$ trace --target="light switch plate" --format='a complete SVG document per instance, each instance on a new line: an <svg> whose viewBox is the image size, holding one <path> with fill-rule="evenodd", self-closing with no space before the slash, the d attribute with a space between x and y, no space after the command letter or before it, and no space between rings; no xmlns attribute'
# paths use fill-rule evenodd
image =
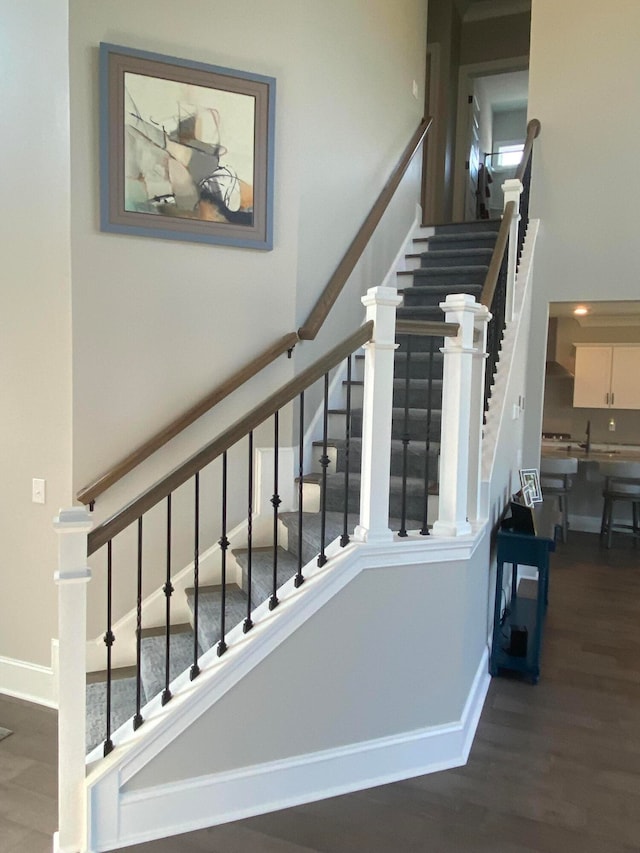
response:
<svg viewBox="0 0 640 853"><path fill-rule="evenodd" d="M38 478L33 478L32 483L32 503L44 504L46 499L46 480Z"/></svg>

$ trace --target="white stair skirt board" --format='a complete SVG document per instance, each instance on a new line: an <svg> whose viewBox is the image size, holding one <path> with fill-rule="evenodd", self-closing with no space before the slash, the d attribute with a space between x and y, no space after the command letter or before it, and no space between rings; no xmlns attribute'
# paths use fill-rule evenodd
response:
<svg viewBox="0 0 640 853"><path fill-rule="evenodd" d="M117 826L118 845L130 845L227 822L464 765L467 760L490 682L488 671L488 653L485 649L480 660L460 721L339 748L241 769L237 771L200 777L184 783L165 785L122 795L113 826ZM113 840L90 849L97 851L108 850Z"/></svg>
<svg viewBox="0 0 640 853"><path fill-rule="evenodd" d="M244 635L240 625L228 634L229 650L219 659L214 648L200 658L201 675L192 683L187 672L173 682L174 698L163 708L157 695L143 710L145 724L135 733L127 723L112 735L116 749L103 760L100 746L87 757L87 851L102 851L196 828L305 801L434 770L464 762L471 743L488 684L486 655L481 661L461 721L366 744L285 761L271 762L266 766L189 780L183 784L127 794L121 790L129 781L312 616L363 571L374 570L393 561L394 566L468 561L484 539L481 531L475 536L434 540L414 535L382 546L353 543L341 549L336 542L327 547L328 563L319 569L313 560L304 569L305 583L297 590L292 579L281 588L279 607L270 612L266 602L254 611L254 629ZM177 792L187 790L186 800L202 789L196 800L198 812L165 811L169 787L171 803L183 803ZM283 784L293 784L293 793L284 787L285 795L273 800L274 771L282 772ZM231 803L223 798L219 813L212 811L211 791L222 798L233 780L234 794ZM372 769L374 757L381 769L376 774ZM337 771L345 774L336 788ZM317 768L319 776L309 773L309 766ZM322 773L333 779L331 789ZM312 776L301 784L300 776ZM284 799L297 793L297 799Z"/></svg>
<svg viewBox="0 0 640 853"><path fill-rule="evenodd" d="M53 667L48 667L25 661L0 656L0 693L52 708L57 708L56 681Z"/></svg>

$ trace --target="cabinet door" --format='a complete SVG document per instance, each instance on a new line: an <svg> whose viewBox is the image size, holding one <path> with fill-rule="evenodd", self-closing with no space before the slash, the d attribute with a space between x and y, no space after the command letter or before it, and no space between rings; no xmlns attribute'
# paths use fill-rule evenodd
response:
<svg viewBox="0 0 640 853"><path fill-rule="evenodd" d="M610 392L612 353L612 347L601 347L577 346L573 405L577 407L598 408L608 408L610 401Z"/></svg>
<svg viewBox="0 0 640 853"><path fill-rule="evenodd" d="M640 409L640 347L615 346L613 352L611 389L612 393L612 407L616 409Z"/></svg>

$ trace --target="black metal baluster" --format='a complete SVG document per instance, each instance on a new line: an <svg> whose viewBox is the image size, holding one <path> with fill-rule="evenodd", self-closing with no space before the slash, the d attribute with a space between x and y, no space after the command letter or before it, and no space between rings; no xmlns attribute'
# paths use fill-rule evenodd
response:
<svg viewBox="0 0 640 853"><path fill-rule="evenodd" d="M193 662L190 669L190 679L193 680L199 675L200 671L198 663L198 624L199 602L199 517L200 513L199 508L200 503L199 486L199 473L196 473L194 479L195 486L194 505L194 597L193 623L194 637Z"/></svg>
<svg viewBox="0 0 640 853"><path fill-rule="evenodd" d="M142 614L142 545L143 521L142 516L138 520L138 547L137 570L137 616L136 639L136 713L133 719L133 727L136 731L143 723L143 718L141 713L142 695L141 670Z"/></svg>
<svg viewBox="0 0 640 853"><path fill-rule="evenodd" d="M103 749L103 755L106 756L113 750L114 746L111 737L111 697L112 675L112 646L115 640L112 630L112 539L107 542L107 629L104 637L107 653L106 707L106 734Z"/></svg>
<svg viewBox="0 0 640 853"><path fill-rule="evenodd" d="M298 476L298 545L297 549L298 569L294 580L294 584L296 588L300 587L304 581L304 577L302 573L303 557L303 501L304 483L303 479L304 473L304 391L300 393L299 402L299 453Z"/></svg>
<svg viewBox="0 0 640 853"><path fill-rule="evenodd" d="M278 482L279 452L279 412L275 412L274 417L274 491L271 501L273 508L273 574L272 593L269 600L269 609L272 610L279 605L279 601L277 596L278 554L278 507L282 503L278 492L279 487Z"/></svg>
<svg viewBox="0 0 640 853"><path fill-rule="evenodd" d="M251 617L252 607L252 565L253 533L253 430L248 434L248 502L247 525L247 541L248 545L247 556L247 615L243 624L243 632L246 633L253 627L253 622Z"/></svg>
<svg viewBox="0 0 640 853"><path fill-rule="evenodd" d="M398 534L401 537L407 537L406 523L407 507L407 485L408 453L410 440L409 427L409 407L411 358L411 335L406 335L406 368L404 388L405 397L404 406L404 413L403 436L402 441L403 447L402 470L401 514L401 525Z"/></svg>
<svg viewBox="0 0 640 853"><path fill-rule="evenodd" d="M227 451L224 451L222 458L222 534L218 543L221 549L221 610L220 639L217 646L217 655L220 656L227 650L227 645L225 640L226 628L226 568L227 550L230 544L227 535Z"/></svg>
<svg viewBox="0 0 640 853"><path fill-rule="evenodd" d="M341 547L344 547L349 543L350 539L348 531L349 487L350 463L351 427L351 393L352 371L352 356L350 355L347 360L347 383L346 406L345 449L344 503L343 532L340 541Z"/></svg>
<svg viewBox="0 0 640 853"><path fill-rule="evenodd" d="M163 590L166 600L166 612L165 619L166 625L165 648L165 686L161 698L161 702L163 706L173 697L169 688L170 678L170 637L171 615L171 597L174 590L171 579L171 553L172 531L172 494L167 495L167 517L166 540L166 578Z"/></svg>
<svg viewBox="0 0 640 853"><path fill-rule="evenodd" d="M433 367L435 348L435 340L432 336L429 341L429 350L427 383L427 416L425 446L425 472L424 481L425 485L424 494L424 505L423 525L420 531L421 535L429 535L428 522L428 514L429 492L430 468L431 432L432 414L432 398L433 376Z"/></svg>
<svg viewBox="0 0 640 853"><path fill-rule="evenodd" d="M321 508L320 553L317 559L317 563L318 567L322 567L327 561L325 550L326 526L326 502L327 480L327 470L329 463L329 458L327 454L328 432L328 413L329 391L329 375L327 372L324 377L324 394L323 417L323 451L320 459L320 463L322 467L321 492Z"/></svg>

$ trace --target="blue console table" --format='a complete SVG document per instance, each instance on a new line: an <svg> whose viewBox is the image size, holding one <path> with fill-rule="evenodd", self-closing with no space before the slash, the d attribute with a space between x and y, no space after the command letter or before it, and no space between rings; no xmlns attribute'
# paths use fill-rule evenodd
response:
<svg viewBox="0 0 640 853"><path fill-rule="evenodd" d="M554 539L527 533L516 532L507 528L499 531L497 535L497 570L492 650L490 661L490 674L495 677L502 670L515 671L528 677L534 684L538 682L540 674L540 657L544 620L548 601L549 579L549 554L555 550ZM518 565L536 566L538 570L537 598L533 599L518 595L517 582ZM526 628L526 654L513 654L510 644L511 627ZM512 565L512 581L510 602L505 604L505 613L502 612L502 596L504 567L505 563Z"/></svg>

